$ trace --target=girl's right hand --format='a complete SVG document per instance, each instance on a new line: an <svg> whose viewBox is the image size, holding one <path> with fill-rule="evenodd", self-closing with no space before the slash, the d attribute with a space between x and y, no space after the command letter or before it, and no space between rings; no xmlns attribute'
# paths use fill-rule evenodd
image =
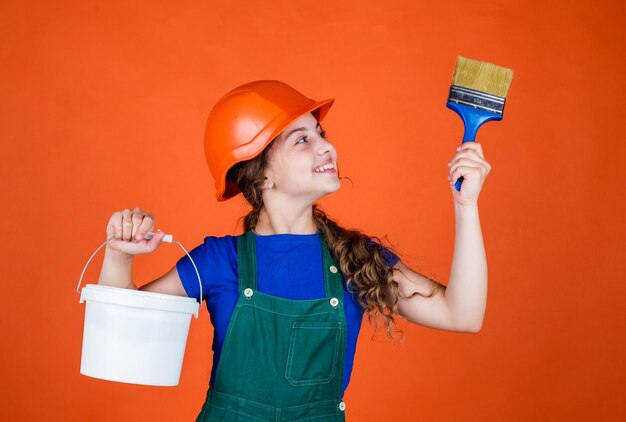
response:
<svg viewBox="0 0 626 422"><path fill-rule="evenodd" d="M153 236L150 240L145 240L145 235L154 229L154 216L137 208L132 210L126 209L122 211L115 212L111 217L107 226L107 239L113 236L115 237L107 244L107 248L130 255L150 253L157 249L166 233L159 231L155 232Z"/></svg>

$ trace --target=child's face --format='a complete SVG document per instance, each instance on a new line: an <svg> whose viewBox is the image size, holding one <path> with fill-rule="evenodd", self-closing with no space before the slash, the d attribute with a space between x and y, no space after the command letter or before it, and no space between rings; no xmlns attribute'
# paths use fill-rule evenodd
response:
<svg viewBox="0 0 626 422"><path fill-rule="evenodd" d="M268 194L274 195L279 194L286 195L290 197L307 199L312 203L323 196L339 189L340 185L337 169L337 154L335 148L324 136L323 130L313 115L309 113L301 117L289 126L281 133L269 152L267 169L265 175L273 185Z"/></svg>

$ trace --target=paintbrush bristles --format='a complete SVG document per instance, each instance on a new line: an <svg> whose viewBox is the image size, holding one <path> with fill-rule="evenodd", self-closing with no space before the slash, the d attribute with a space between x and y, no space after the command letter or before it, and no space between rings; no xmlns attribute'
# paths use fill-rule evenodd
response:
<svg viewBox="0 0 626 422"><path fill-rule="evenodd" d="M497 66L491 63L481 62L459 56L457 62L453 77L452 84L458 86L506 98L507 94L513 75L513 70Z"/></svg>

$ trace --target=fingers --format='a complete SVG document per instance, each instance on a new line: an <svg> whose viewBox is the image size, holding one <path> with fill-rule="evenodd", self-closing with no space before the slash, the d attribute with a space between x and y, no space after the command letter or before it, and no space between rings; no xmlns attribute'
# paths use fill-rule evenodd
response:
<svg viewBox="0 0 626 422"><path fill-rule="evenodd" d="M448 178L454 199L459 203L468 203L476 201L487 176L491 170L491 165L485 160L482 146L476 142L466 142L457 148L457 152L448 164L449 168ZM456 191L455 185L462 176L463 183L460 193Z"/></svg>
<svg viewBox="0 0 626 422"><path fill-rule="evenodd" d="M152 214L141 210L139 207L134 209L127 209L113 213L107 226L107 238L115 237L107 245L107 250L111 249L131 255L150 253L157 249L166 235L160 231L156 232L150 240L145 239L146 234L153 230L155 218Z"/></svg>
<svg viewBox="0 0 626 422"><path fill-rule="evenodd" d="M476 171L482 176L486 176L491 171L491 166L484 158L481 145L475 142L467 142L457 148L458 151L450 162L448 164L449 168L449 179L452 184L460 177Z"/></svg>
<svg viewBox="0 0 626 422"><path fill-rule="evenodd" d="M154 219L153 215L149 213L145 213L138 226L136 232L133 233L133 238L136 240L140 240L144 238L147 233L153 229L154 225Z"/></svg>
<svg viewBox="0 0 626 422"><path fill-rule="evenodd" d="M484 166L479 163L468 160L462 160L460 164L456 165L450 170L449 179L451 185L455 184L458 179L462 176L466 179L475 178L479 180L483 180L489 172L488 168Z"/></svg>
<svg viewBox="0 0 626 422"><path fill-rule="evenodd" d="M132 229L133 225L132 218L132 211L127 209L122 211L122 228L121 239L125 241L129 241L132 236Z"/></svg>
<svg viewBox="0 0 626 422"><path fill-rule="evenodd" d="M158 248L166 234L163 232L159 230L153 236L147 243L146 245L146 249L145 249L148 253L152 252Z"/></svg>
<svg viewBox="0 0 626 422"><path fill-rule="evenodd" d="M461 176L465 176L470 173L477 172L481 177L485 176L490 172L491 166L485 161L479 161L467 158L458 158L451 163L450 168L449 174L452 184Z"/></svg>
<svg viewBox="0 0 626 422"><path fill-rule="evenodd" d="M139 208L135 208L132 213L131 216L132 225L131 228L130 240L135 240L135 236L137 235L137 232L143 221L145 214L141 213L141 211Z"/></svg>
<svg viewBox="0 0 626 422"><path fill-rule="evenodd" d="M114 213L112 217L110 219L107 225L107 230L106 228L107 235L107 239L113 236L115 238L116 238L115 234L116 232L116 228L114 223L115 213Z"/></svg>
<svg viewBox="0 0 626 422"><path fill-rule="evenodd" d="M457 151L462 152L471 151L477 154L480 158L484 159L484 155L483 153L482 146L480 143L472 141L473 142L465 142L457 148Z"/></svg>
<svg viewBox="0 0 626 422"><path fill-rule="evenodd" d="M122 237L122 223L123 219L122 212L115 212L111 217L107 226L107 237L113 235L116 240L120 240Z"/></svg>
<svg viewBox="0 0 626 422"><path fill-rule="evenodd" d="M130 241L143 239L148 232L151 231L154 225L154 217L152 214L142 211L139 207L132 210L128 209L116 212L112 215L107 226L107 237L114 236L116 240Z"/></svg>
<svg viewBox="0 0 626 422"><path fill-rule="evenodd" d="M453 163L456 159L463 158L468 158L480 162L486 162L484 156L481 145L475 142L467 142L457 148L457 152L452 159L450 163Z"/></svg>

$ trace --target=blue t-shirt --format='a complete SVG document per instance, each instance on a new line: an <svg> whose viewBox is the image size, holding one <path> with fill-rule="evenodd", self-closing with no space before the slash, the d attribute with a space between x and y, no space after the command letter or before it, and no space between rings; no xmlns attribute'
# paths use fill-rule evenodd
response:
<svg viewBox="0 0 626 422"><path fill-rule="evenodd" d="M321 246L319 234L279 234L266 236L256 235L258 290L263 293L292 300L320 299L325 297ZM212 348L214 352L210 386L214 385L216 371L230 319L238 298L237 239L237 236L206 237L203 244L189 252L197 266L202 282L203 297L206 301L214 331L214 336ZM358 304L357 295L347 291L344 278L344 298L347 328L347 338L343 382L343 393L348 385L352 369L357 339L363 315L363 308ZM188 297L199 297L199 290L197 276L189 258L186 255L177 262L178 273ZM383 257L388 265L394 266L400 258L382 246Z"/></svg>

